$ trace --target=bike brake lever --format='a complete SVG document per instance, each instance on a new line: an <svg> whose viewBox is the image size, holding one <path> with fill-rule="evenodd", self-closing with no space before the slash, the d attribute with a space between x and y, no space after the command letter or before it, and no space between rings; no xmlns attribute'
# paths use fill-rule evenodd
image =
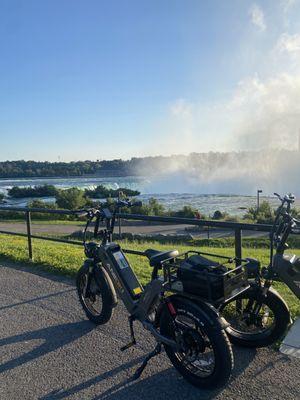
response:
<svg viewBox="0 0 300 400"><path fill-rule="evenodd" d="M274 194L279 200L283 202L284 200L278 193L274 192Z"/></svg>

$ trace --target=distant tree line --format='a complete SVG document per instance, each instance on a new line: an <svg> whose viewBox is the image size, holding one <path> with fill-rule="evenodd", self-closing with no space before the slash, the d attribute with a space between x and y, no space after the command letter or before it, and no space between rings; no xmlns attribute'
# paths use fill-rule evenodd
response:
<svg viewBox="0 0 300 400"><path fill-rule="evenodd" d="M216 169L221 169L232 165L232 163L239 165L245 161L245 157L251 158L256 157L256 153L244 152L229 152L225 153L217 152L210 152L208 153L193 153L185 155L159 156L138 158L134 157L129 160L124 160L120 159L110 160L59 162L43 162L19 160L15 161L6 161L0 162L0 178L45 177L68 177L93 175L106 177L148 175L163 171L166 173L173 170L175 166L185 169L199 170L205 175L211 173L211 168ZM288 153L288 157L294 157L292 153Z"/></svg>
<svg viewBox="0 0 300 400"><path fill-rule="evenodd" d="M26 161L22 160L16 161L8 161L0 162L0 178L11 178L34 177L57 177L84 176L88 175L109 176L122 176L135 175L130 161L125 161L121 160L101 161L82 161L65 163L67 162L46 162Z"/></svg>

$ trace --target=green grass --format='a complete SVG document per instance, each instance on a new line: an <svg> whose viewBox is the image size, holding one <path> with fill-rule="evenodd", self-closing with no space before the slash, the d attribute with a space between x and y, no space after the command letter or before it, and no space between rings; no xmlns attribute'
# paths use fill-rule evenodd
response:
<svg viewBox="0 0 300 400"><path fill-rule="evenodd" d="M74 276L85 258L83 252L83 247L56 243L33 239L33 247L34 261L28 261L27 238L15 237L8 235L0 235L0 258L23 263L28 263L48 269L58 273ZM141 256L128 255L128 258L142 284L144 284L150 279L151 269L146 258ZM286 286L276 282L275 286L289 305L293 317L300 314L300 302ZM157 242L149 242L143 243L123 241L122 246L127 249L137 250L142 251L148 248L153 248L161 250L165 250L175 248L174 244L161 244ZM243 251L243 257L253 257L259 259L263 265L267 265L269 253L267 249L261 249L245 248ZM227 248L201 247L201 250L227 256L234 256L234 248ZM181 252L198 248L185 245L176 245L176 248ZM300 250L290 250L294 253L300 255Z"/></svg>

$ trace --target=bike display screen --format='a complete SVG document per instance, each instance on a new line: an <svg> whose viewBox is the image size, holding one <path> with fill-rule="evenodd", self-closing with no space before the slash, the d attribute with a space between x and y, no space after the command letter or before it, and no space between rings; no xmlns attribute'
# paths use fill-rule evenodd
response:
<svg viewBox="0 0 300 400"><path fill-rule="evenodd" d="M113 255L116 260L118 264L121 269L124 269L129 267L129 265L127 261L124 256L124 254L120 251L116 251L118 252L114 252Z"/></svg>

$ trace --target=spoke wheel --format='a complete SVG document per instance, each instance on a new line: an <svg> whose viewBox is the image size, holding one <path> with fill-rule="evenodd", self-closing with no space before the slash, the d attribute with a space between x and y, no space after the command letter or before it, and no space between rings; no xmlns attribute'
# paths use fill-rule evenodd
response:
<svg viewBox="0 0 300 400"><path fill-rule="evenodd" d="M233 366L233 356L230 344L226 334L215 320L215 325L212 325L213 316L207 317L196 304L188 300L175 296L171 296L171 300L176 312L176 318L171 317L167 306L164 307L160 319L160 333L165 336L175 341L179 345L177 349L167 345L164 346L167 354L174 366L185 379L195 386L205 389L215 388L224 386L228 382Z"/></svg>
<svg viewBox="0 0 300 400"><path fill-rule="evenodd" d="M275 290L269 289L262 302L258 290L251 288L243 293L237 298L221 306L220 311L230 325L226 330L229 337L232 342L238 345L248 347L262 347L270 345L283 337L287 329L290 322L290 314L287 305Z"/></svg>
<svg viewBox="0 0 300 400"><path fill-rule="evenodd" d="M180 351L175 353L178 359L186 369L197 376L204 378L211 375L213 373L215 365L215 355L209 339L205 333L199 327L192 317L186 317L178 314L174 322L175 322L179 330L178 334L180 337L179 341L180 345Z"/></svg>
<svg viewBox="0 0 300 400"><path fill-rule="evenodd" d="M86 274L82 274L79 285L80 289L82 302L86 305L85 306L93 315L98 316L101 314L103 306L101 290L96 281L94 275L90 279L90 283L89 288L87 291L88 277L88 273Z"/></svg>

